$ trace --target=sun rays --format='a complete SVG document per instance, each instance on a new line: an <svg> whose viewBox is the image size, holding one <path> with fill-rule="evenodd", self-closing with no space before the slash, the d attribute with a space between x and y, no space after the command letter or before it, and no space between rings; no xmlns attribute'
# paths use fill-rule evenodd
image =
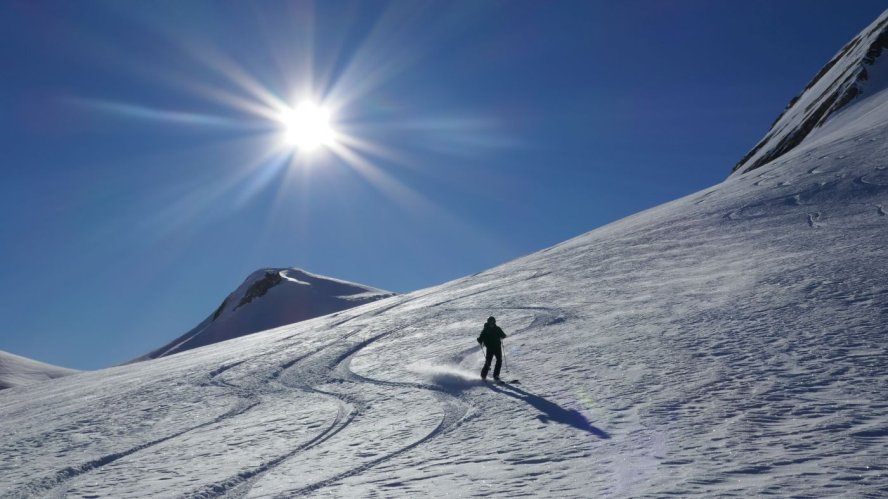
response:
<svg viewBox="0 0 888 499"><path fill-rule="evenodd" d="M172 38L163 26L146 26L178 49L179 71L163 66L137 68L148 84L171 90L170 94L157 93L150 102L125 102L104 98L69 98L79 107L150 125L159 134L195 133L201 139L192 146L220 159L216 164L207 163L216 173L187 192L177 190L179 198L158 210L152 221L152 231L176 233L259 207L265 212L258 222L270 232L309 216L315 197L341 198L345 206L356 194L347 190L363 184L404 213L451 224L481 239L470 222L458 218L414 186L417 175L429 178L441 174L431 172L425 152L463 160L484 149L477 144L494 144L494 135L476 123L487 121L438 116L434 109L419 110L399 102L388 88L411 64L424 56L421 48L405 42L413 20L423 9L382 10L354 40L346 22L341 31L319 35L312 8L291 12L291 20L265 20L272 25L261 34L267 46L261 57L246 57L204 38ZM285 31L273 28L277 21L292 28ZM160 104L164 95L174 96L169 104ZM361 211L355 211L356 224ZM181 67L192 68L183 74Z"/></svg>

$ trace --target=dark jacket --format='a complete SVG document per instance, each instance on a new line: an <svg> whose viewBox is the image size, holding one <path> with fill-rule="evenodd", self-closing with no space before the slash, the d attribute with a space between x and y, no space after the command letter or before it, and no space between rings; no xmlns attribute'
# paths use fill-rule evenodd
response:
<svg viewBox="0 0 888 499"><path fill-rule="evenodd" d="M483 344L488 348L498 349L501 345L501 339L506 337L506 335L498 325L487 323L478 338L478 342Z"/></svg>

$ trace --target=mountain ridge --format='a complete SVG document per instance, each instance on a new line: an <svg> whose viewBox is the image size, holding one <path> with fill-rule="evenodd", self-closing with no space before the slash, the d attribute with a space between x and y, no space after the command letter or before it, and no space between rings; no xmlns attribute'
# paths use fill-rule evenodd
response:
<svg viewBox="0 0 888 499"><path fill-rule="evenodd" d="M820 127L834 115L859 98L871 96L888 86L888 63L881 59L884 49L888 47L888 9L877 19L845 45L814 77L799 95L795 96L775 120L767 134L733 167L732 174L741 174L749 172L777 159L793 149L806 139L811 132Z"/></svg>
<svg viewBox="0 0 888 499"><path fill-rule="evenodd" d="M131 361L136 362L158 358L226 340L336 312L395 295L387 291L342 280L310 273L298 268L263 268L253 272L205 319L195 327L165 345Z"/></svg>

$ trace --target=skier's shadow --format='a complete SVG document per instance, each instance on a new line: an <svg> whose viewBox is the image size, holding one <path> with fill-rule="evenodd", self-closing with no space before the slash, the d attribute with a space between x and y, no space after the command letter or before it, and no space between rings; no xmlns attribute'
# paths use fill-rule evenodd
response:
<svg viewBox="0 0 888 499"><path fill-rule="evenodd" d="M490 388L498 392L527 403L541 412L538 418L545 423L552 421L570 426L592 434L602 439L610 439L610 434L592 425L582 413L573 409L566 409L540 396L534 395L511 384L497 385L491 383Z"/></svg>

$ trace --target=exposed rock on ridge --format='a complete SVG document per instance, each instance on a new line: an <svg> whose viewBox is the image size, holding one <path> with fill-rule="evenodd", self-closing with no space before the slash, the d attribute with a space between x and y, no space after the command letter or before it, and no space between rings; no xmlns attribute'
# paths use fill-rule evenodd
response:
<svg viewBox="0 0 888 499"><path fill-rule="evenodd" d="M888 10L874 22L842 48L818 73L799 95L792 99L775 121L767 135L733 167L733 174L746 173L772 161L793 149L806 139L811 132L822 125L836 113L857 99L872 95L885 88L887 82L880 78L888 65L885 61L880 61L880 57L888 46Z"/></svg>

